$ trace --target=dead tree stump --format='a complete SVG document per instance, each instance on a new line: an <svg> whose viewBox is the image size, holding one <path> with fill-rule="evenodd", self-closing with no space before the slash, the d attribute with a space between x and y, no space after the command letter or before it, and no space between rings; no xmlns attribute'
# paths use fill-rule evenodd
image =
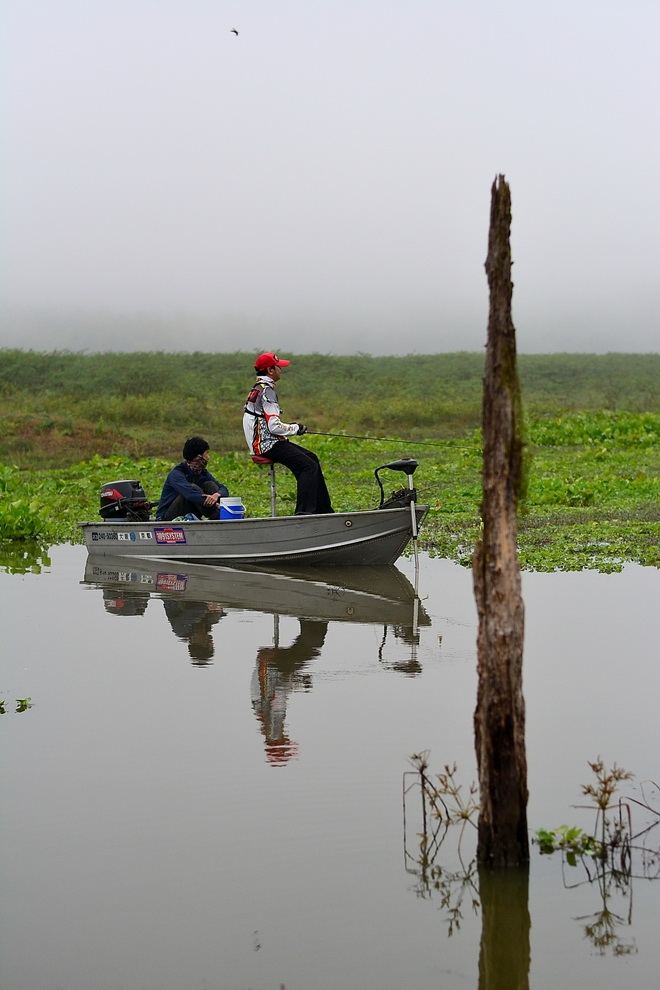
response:
<svg viewBox="0 0 660 990"><path fill-rule="evenodd" d="M484 866L518 866L529 861L526 807L528 798L525 741L525 715L522 681L524 614L516 544L517 532L516 510L523 479L523 444L521 435L520 392L516 360L515 330L511 314L512 291L510 237L511 215L510 190L502 175L492 185L488 254L485 265L490 291L488 334L482 410L483 442L483 464L482 537L476 547L473 562L473 576L479 623L478 640L478 695L474 718L475 744L480 788L480 811L478 831L478 862Z"/></svg>

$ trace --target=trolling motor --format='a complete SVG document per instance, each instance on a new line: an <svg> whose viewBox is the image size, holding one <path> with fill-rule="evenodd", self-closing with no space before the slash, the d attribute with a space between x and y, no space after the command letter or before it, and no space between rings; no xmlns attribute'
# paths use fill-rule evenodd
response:
<svg viewBox="0 0 660 990"><path fill-rule="evenodd" d="M417 544L418 532L416 510L416 503L417 493L413 483L413 475L418 466L418 462L411 458L403 458L381 466L375 470L375 476L381 491L381 501L378 509L384 509L410 506L411 524L411 529L415 560L415 613L414 626L416 626L416 618L418 603L417 590L419 569L418 550ZM404 472L407 476L408 487L392 492L390 499L385 500L383 486L380 480L378 472L387 469Z"/></svg>
<svg viewBox="0 0 660 990"><path fill-rule="evenodd" d="M416 500L417 493L412 482L412 477L419 463L413 458L403 458L378 467L374 472L375 476L380 488L381 496L379 509L406 507ZM383 485L378 472L384 469L406 472L409 487L393 491L386 501Z"/></svg>
<svg viewBox="0 0 660 990"><path fill-rule="evenodd" d="M139 480L122 480L108 483L102 486L100 494L100 506L99 513L104 520L120 520L140 522L149 521L151 508L158 503L149 502Z"/></svg>

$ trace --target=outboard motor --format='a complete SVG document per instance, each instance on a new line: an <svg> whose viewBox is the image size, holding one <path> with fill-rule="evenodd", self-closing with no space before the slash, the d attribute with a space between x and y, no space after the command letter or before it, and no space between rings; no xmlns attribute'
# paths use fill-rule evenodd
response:
<svg viewBox="0 0 660 990"><path fill-rule="evenodd" d="M104 484L100 493L100 515L104 520L149 521L151 504L147 499L146 495L139 481L135 480L122 480Z"/></svg>

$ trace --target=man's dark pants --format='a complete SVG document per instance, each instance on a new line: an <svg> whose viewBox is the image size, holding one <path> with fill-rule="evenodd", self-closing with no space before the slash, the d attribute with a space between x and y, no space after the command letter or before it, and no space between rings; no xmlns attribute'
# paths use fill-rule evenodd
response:
<svg viewBox="0 0 660 990"><path fill-rule="evenodd" d="M283 440L278 442L264 454L276 463L282 464L292 471L297 481L297 498L295 514L312 514L333 512L327 487L317 455L287 440Z"/></svg>
<svg viewBox="0 0 660 990"><path fill-rule="evenodd" d="M218 519L219 505L209 506L196 504L187 500L183 496L178 495L171 504L162 518L163 521L171 521L177 517L191 513L195 515L214 519ZM210 480L204 482L200 485L193 485L194 488L205 495L212 494L220 490L219 486Z"/></svg>

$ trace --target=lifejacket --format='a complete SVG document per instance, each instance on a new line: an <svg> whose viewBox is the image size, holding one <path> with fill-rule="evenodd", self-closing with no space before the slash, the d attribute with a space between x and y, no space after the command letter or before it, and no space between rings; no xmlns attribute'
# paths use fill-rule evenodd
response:
<svg viewBox="0 0 660 990"><path fill-rule="evenodd" d="M263 430L268 431L266 415L262 412L260 413L256 411L256 404L259 396L263 394L269 384L261 381L257 381L248 394L244 407L244 413L253 417L253 424L251 448L253 454L258 455L262 455L262 451L261 438ZM252 408L248 408L251 403Z"/></svg>
<svg viewBox="0 0 660 990"><path fill-rule="evenodd" d="M244 412L259 418L265 419L264 414L256 412L255 409L249 409L247 404L251 403L256 407L256 402L260 394L259 389L261 389L261 395L268 386L268 383L257 381L247 396L244 408Z"/></svg>

